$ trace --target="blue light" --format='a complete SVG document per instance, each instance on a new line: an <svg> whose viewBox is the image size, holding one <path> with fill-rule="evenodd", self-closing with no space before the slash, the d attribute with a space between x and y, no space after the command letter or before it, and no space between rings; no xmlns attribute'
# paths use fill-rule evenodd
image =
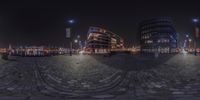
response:
<svg viewBox="0 0 200 100"><path fill-rule="evenodd" d="M71 19L67 21L69 22L67 23L73 24L75 22L73 21L75 20Z"/></svg>
<svg viewBox="0 0 200 100"><path fill-rule="evenodd" d="M199 22L199 19L195 18L191 20L195 23Z"/></svg>

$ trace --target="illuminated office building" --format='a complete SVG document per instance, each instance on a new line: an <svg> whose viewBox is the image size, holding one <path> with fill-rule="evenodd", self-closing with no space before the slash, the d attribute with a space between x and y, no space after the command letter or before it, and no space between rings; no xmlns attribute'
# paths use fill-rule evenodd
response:
<svg viewBox="0 0 200 100"><path fill-rule="evenodd" d="M173 24L172 20L170 18L162 17L160 18L154 18L146 20L140 23L139 29L140 41L141 48L141 52L146 53L152 53L156 52L163 53L169 53L176 52L177 44L177 35L174 27Z"/></svg>
<svg viewBox="0 0 200 100"><path fill-rule="evenodd" d="M107 53L111 51L111 50L118 49L122 49L124 46L124 42L122 38L118 35L108 30L98 27L89 27L88 35L87 40L86 50L93 53Z"/></svg>

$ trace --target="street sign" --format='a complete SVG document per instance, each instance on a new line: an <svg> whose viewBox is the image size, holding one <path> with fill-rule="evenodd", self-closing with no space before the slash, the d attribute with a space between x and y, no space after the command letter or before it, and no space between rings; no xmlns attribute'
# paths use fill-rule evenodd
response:
<svg viewBox="0 0 200 100"><path fill-rule="evenodd" d="M70 32L70 28L66 28L66 38L70 38L71 34Z"/></svg>

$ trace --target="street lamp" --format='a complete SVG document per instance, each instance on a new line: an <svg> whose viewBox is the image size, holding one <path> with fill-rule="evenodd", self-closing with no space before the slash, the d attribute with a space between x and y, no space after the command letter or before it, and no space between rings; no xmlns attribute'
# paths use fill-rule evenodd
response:
<svg viewBox="0 0 200 100"><path fill-rule="evenodd" d="M198 18L194 18L191 20L195 23L198 23L199 21L199 19Z"/></svg>
<svg viewBox="0 0 200 100"><path fill-rule="evenodd" d="M188 39L189 43L189 51L191 51L191 45L192 39L190 38Z"/></svg>
<svg viewBox="0 0 200 100"><path fill-rule="evenodd" d="M72 56L72 38L71 31L70 31L72 27L72 26L75 22L75 20L73 19L69 19L67 22L67 23L69 26L67 33L68 31L67 35L68 33L67 38L69 38L70 42L70 56Z"/></svg>
<svg viewBox="0 0 200 100"><path fill-rule="evenodd" d="M189 35L189 33L186 34L185 45L187 44L186 48L189 50L190 48Z"/></svg>
<svg viewBox="0 0 200 100"><path fill-rule="evenodd" d="M78 39L75 39L74 42L75 43L74 46L75 51L77 51L77 47Z"/></svg>
<svg viewBox="0 0 200 100"><path fill-rule="evenodd" d="M78 43L78 40L76 39L73 41L76 43Z"/></svg>
<svg viewBox="0 0 200 100"><path fill-rule="evenodd" d="M189 38L189 42L192 42L192 40L193 39Z"/></svg>
<svg viewBox="0 0 200 100"><path fill-rule="evenodd" d="M187 38L190 36L187 34L186 37Z"/></svg>
<svg viewBox="0 0 200 100"><path fill-rule="evenodd" d="M80 38L82 37L79 35L77 35L78 43L79 49L82 50L82 43Z"/></svg>
<svg viewBox="0 0 200 100"><path fill-rule="evenodd" d="M74 22L74 19L69 19L68 22L70 24L74 24L75 20Z"/></svg>
<svg viewBox="0 0 200 100"><path fill-rule="evenodd" d="M199 22L199 18L193 18L192 21L195 25L194 40L194 47L195 51L194 49L194 54L195 56L197 51L196 50L197 37L196 35L200 33L197 33L196 29L197 25Z"/></svg>

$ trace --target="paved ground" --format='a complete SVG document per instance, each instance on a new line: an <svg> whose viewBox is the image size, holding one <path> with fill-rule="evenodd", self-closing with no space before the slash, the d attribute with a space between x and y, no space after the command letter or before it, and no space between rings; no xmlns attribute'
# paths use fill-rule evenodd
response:
<svg viewBox="0 0 200 100"><path fill-rule="evenodd" d="M158 58L154 58L153 56L149 55L116 55L109 57L107 57L96 55L91 56L87 55L72 56L38 57L9 57L9 60L7 61L0 59L0 100L45 100L52 100L77 99L75 100L84 99L96 99L131 100L193 100L200 100L200 56L186 55L176 54L178 55L163 55Z"/></svg>

